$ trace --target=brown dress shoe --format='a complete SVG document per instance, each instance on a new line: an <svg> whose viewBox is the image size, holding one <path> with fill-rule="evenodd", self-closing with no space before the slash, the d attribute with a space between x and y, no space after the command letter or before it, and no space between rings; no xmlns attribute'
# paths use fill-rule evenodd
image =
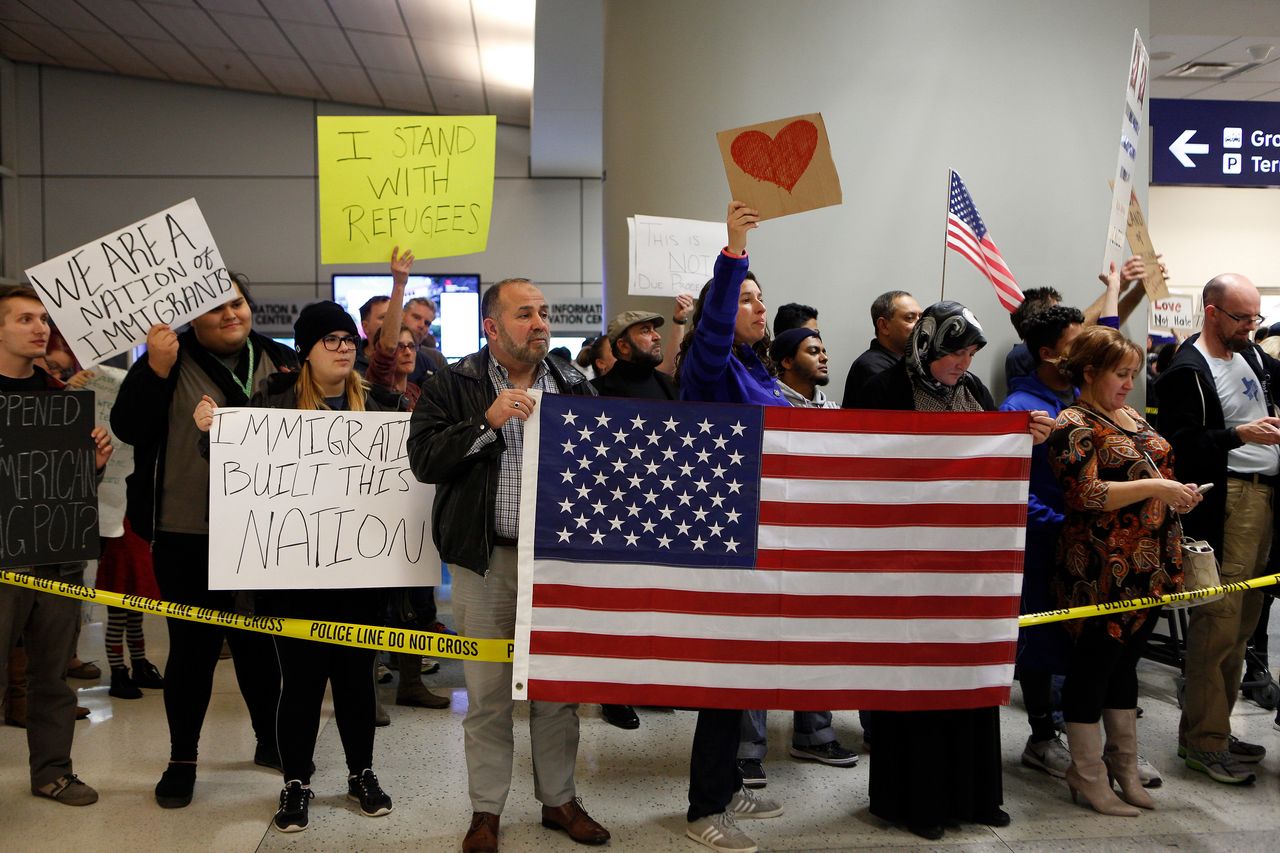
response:
<svg viewBox="0 0 1280 853"><path fill-rule="evenodd" d="M582 844L599 845L609 841L610 833L588 815L577 797L558 807L542 806L542 826L549 828L563 830L575 841Z"/></svg>
<svg viewBox="0 0 1280 853"><path fill-rule="evenodd" d="M482 812L475 812L468 830L463 841L463 853L497 853L498 847L498 836L500 816L494 814Z"/></svg>

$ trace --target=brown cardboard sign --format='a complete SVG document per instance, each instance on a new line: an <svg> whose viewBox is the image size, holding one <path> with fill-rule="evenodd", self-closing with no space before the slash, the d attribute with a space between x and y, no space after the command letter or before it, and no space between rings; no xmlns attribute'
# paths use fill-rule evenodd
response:
<svg viewBox="0 0 1280 853"><path fill-rule="evenodd" d="M1127 239L1132 252L1142 257L1146 270L1143 285L1148 297L1153 303L1170 295L1145 222L1145 218L1138 198L1135 193L1131 192L1128 211L1127 230Z"/></svg>
<svg viewBox="0 0 1280 853"><path fill-rule="evenodd" d="M759 211L762 220L842 203L842 194L823 120L817 112L718 132L717 136L732 196Z"/></svg>

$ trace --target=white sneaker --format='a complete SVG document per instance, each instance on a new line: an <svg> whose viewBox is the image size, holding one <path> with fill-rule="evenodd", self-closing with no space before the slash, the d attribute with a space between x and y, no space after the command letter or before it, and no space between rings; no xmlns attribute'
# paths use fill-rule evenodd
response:
<svg viewBox="0 0 1280 853"><path fill-rule="evenodd" d="M758 847L754 841L737 827L734 816L727 812L710 815L688 823L686 833L688 837L714 850L723 853L757 853Z"/></svg>
<svg viewBox="0 0 1280 853"><path fill-rule="evenodd" d="M1158 769L1140 754L1137 757L1137 769L1142 784L1144 788L1158 788L1162 786L1162 777Z"/></svg>
<svg viewBox="0 0 1280 853"><path fill-rule="evenodd" d="M756 791L743 787L734 794L728 806L726 811L738 818L749 819L780 817L784 810L781 804L764 796Z"/></svg>
<svg viewBox="0 0 1280 853"><path fill-rule="evenodd" d="M1067 769L1071 766L1071 754L1058 735L1049 740L1038 742L1028 740L1021 757L1021 763L1025 766L1040 770L1058 778L1065 778Z"/></svg>

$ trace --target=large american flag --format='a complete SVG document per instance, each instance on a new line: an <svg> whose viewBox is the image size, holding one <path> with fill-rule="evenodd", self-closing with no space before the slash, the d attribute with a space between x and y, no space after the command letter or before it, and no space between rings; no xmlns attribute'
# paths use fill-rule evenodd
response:
<svg viewBox="0 0 1280 853"><path fill-rule="evenodd" d="M951 170L946 239L946 246L960 254L972 263L992 284L998 299L1004 308L1012 313L1025 298L1012 273L992 239L961 177Z"/></svg>
<svg viewBox="0 0 1280 853"><path fill-rule="evenodd" d="M1007 703L1017 635L1030 445L1026 413L854 412L543 395L525 429L520 526L520 573L513 694L522 699L698 707L805 709L925 709L979 707Z"/></svg>

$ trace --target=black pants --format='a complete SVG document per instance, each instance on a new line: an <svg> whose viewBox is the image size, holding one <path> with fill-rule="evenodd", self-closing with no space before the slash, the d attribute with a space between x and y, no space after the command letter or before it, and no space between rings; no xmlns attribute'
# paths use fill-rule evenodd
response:
<svg viewBox="0 0 1280 853"><path fill-rule="evenodd" d="M375 723L375 688L372 673L376 651L303 640L275 637L275 644L283 680L276 726L281 759L285 781L296 780L309 784L326 683L332 684L335 720L344 751L349 774L357 774L372 766Z"/></svg>
<svg viewBox="0 0 1280 853"><path fill-rule="evenodd" d="M736 760L740 738L742 710L703 709L699 711L691 753L688 822L725 811L734 793L742 787L742 777Z"/></svg>
<svg viewBox="0 0 1280 853"><path fill-rule="evenodd" d="M1062 692L1062 708L1065 722L1092 724L1099 722L1103 709L1136 709L1138 690L1136 665L1144 650L1149 636L1157 624L1162 608L1151 608L1140 629L1120 641L1108 635L1106 617L1091 617L1084 621L1071 653Z"/></svg>
<svg viewBox="0 0 1280 853"><path fill-rule="evenodd" d="M225 638L230 647L239 688L249 711L257 741L272 750L275 744L275 712L280 693L280 675L270 636L171 618L168 622L169 652L164 674L164 697L171 742L171 761L196 761L199 738L211 696L214 673ZM234 592L208 590L208 536L158 532L152 549L156 578L164 600L226 611L234 610Z"/></svg>
<svg viewBox="0 0 1280 853"><path fill-rule="evenodd" d="M1032 732L1033 741L1040 742L1054 738L1057 734L1053 721L1052 684L1053 674L1049 672L1018 667L1015 674L1022 690L1024 705Z"/></svg>

